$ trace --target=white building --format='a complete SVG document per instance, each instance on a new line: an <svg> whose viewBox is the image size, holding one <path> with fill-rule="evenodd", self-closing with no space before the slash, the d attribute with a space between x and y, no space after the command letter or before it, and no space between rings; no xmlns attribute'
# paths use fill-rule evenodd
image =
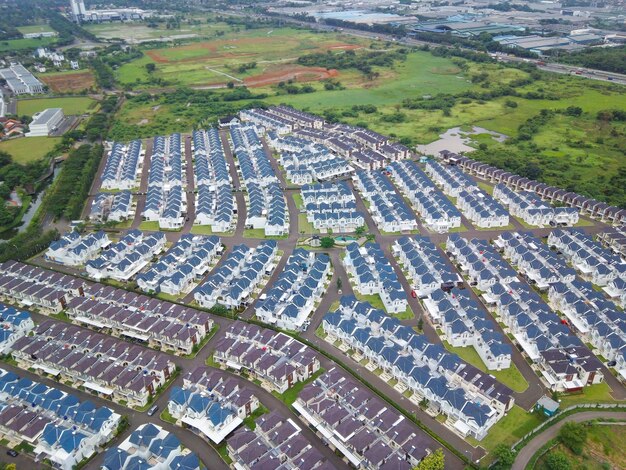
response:
<svg viewBox="0 0 626 470"><path fill-rule="evenodd" d="M33 121L29 124L30 131L25 135L28 137L43 136L47 136L56 129L59 124L64 118L64 114L62 108L49 108L33 115Z"/></svg>

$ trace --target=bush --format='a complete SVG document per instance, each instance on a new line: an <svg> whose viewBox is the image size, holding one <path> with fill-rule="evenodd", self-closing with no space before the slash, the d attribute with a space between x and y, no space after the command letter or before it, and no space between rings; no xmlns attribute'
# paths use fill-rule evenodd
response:
<svg viewBox="0 0 626 470"><path fill-rule="evenodd" d="M545 467L549 470L569 470L572 468L569 460L567 456L562 452L558 451L554 451L549 453L545 459Z"/></svg>
<svg viewBox="0 0 626 470"><path fill-rule="evenodd" d="M584 424L572 422L568 422L560 429L558 437L561 443L571 450L575 455L582 455L587 436L587 429Z"/></svg>

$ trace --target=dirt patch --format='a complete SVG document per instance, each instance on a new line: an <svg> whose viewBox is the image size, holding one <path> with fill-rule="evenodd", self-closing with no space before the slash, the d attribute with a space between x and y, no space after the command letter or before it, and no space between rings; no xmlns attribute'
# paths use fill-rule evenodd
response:
<svg viewBox="0 0 626 470"><path fill-rule="evenodd" d="M249 77L244 80L244 84L248 87L262 87L292 80L300 82L315 81L338 77L340 73L335 69L328 69L320 67L308 67L292 65L286 65L276 69L268 70L262 74Z"/></svg>
<svg viewBox="0 0 626 470"><path fill-rule="evenodd" d="M353 44L341 43L337 43L335 44L331 44L324 48L330 50L350 50L361 49L362 47L363 46Z"/></svg>
<svg viewBox="0 0 626 470"><path fill-rule="evenodd" d="M49 75L48 76L44 75L39 77L52 91L61 93L66 92L79 92L92 87L95 85L95 80L94 75L89 71L84 72L78 72L69 74Z"/></svg>

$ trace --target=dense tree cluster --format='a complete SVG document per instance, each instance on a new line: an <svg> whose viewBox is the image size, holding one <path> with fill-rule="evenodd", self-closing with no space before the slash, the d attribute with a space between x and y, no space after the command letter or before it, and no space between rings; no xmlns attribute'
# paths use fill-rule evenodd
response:
<svg viewBox="0 0 626 470"><path fill-rule="evenodd" d="M356 52L352 50L345 51L344 53L334 53L330 51L323 53L317 53L300 56L297 61L299 65L322 67L329 69L355 69L367 75L372 74L374 67L392 67L396 61L405 61L408 49L401 48L394 51L378 51Z"/></svg>
<svg viewBox="0 0 626 470"><path fill-rule="evenodd" d="M580 51L573 52L568 54L564 54L559 51L548 51L553 55L558 54L558 62L617 73L626 74L626 46L622 46L611 48L586 48Z"/></svg>

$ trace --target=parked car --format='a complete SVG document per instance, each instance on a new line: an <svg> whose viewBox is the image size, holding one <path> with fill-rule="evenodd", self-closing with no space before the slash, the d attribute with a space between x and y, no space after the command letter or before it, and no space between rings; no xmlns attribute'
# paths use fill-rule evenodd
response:
<svg viewBox="0 0 626 470"><path fill-rule="evenodd" d="M158 406L157 405L153 405L147 412L149 416L153 416L156 412L158 410Z"/></svg>
<svg viewBox="0 0 626 470"><path fill-rule="evenodd" d="M14 457L18 456L18 452L12 449L11 449L6 452L8 456Z"/></svg>

